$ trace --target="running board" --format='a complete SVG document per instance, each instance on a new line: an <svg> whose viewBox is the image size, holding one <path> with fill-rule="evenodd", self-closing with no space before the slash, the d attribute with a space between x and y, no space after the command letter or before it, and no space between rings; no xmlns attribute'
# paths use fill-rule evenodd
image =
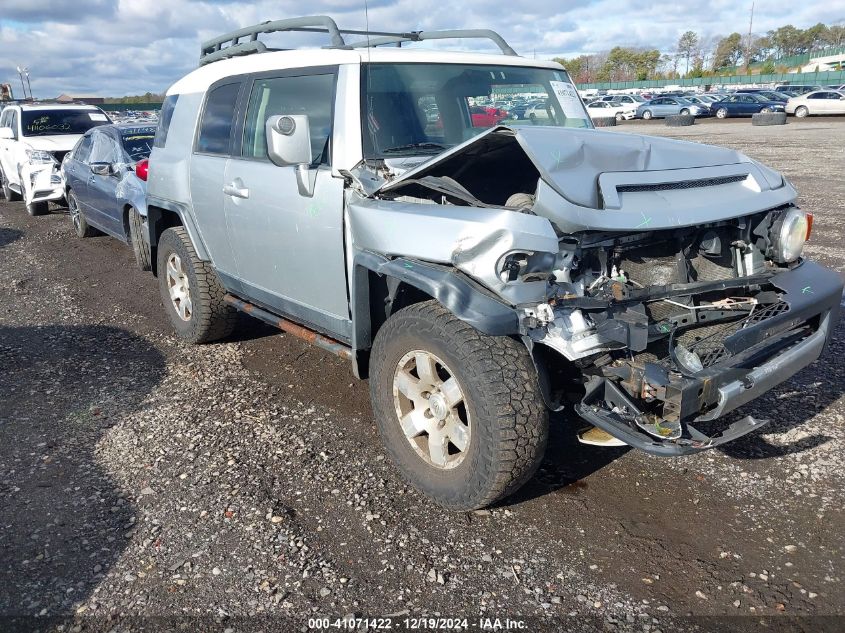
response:
<svg viewBox="0 0 845 633"><path fill-rule="evenodd" d="M352 352L351 348L333 339L324 336L312 330L280 317L253 304L240 299L227 293L223 298L226 303L240 311L257 318L283 331L347 360L352 360Z"/></svg>

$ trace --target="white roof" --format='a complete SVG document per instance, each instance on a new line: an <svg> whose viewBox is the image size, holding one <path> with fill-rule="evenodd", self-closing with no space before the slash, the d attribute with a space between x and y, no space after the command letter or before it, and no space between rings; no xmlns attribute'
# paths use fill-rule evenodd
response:
<svg viewBox="0 0 845 633"><path fill-rule="evenodd" d="M226 59L210 63L193 71L178 81L167 91L167 95L203 92L213 83L220 79L230 76L270 70L374 62L394 62L505 65L561 70L562 66L555 62L530 59L518 56L419 49L386 47L379 48L347 50L343 49L302 49L254 54Z"/></svg>

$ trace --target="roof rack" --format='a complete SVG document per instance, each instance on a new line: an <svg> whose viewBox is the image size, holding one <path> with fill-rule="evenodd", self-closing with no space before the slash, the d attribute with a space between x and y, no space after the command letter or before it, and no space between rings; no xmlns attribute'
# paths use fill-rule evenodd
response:
<svg viewBox="0 0 845 633"><path fill-rule="evenodd" d="M395 45L399 47L405 42L417 42L427 40L478 38L488 39L494 42L505 55L516 56L517 54L497 32L486 29L392 32L340 29L332 18L327 16L305 16L289 19L270 21L247 27L213 38L202 43L199 62L200 66L223 59L283 49L271 49L258 39L258 35L279 32L302 32L325 33L331 37L331 45L323 48L345 49L364 48L386 45ZM343 37L344 34L366 36L367 39L348 44Z"/></svg>

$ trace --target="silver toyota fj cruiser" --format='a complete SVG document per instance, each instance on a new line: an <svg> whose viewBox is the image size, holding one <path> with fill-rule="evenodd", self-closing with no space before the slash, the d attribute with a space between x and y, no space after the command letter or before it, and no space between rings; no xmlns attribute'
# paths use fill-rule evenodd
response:
<svg viewBox="0 0 845 633"><path fill-rule="evenodd" d="M580 437L586 443L625 444L659 455L683 455L720 445L758 428L765 421L746 416L730 424L714 422L817 360L837 319L843 284L838 275L801 257L813 218L795 206L796 191L780 174L730 149L595 130L569 77L559 64L518 57L499 35L489 31L382 33L340 30L332 19L319 16L263 23L203 43L199 68L171 86L163 106L148 179L149 239L165 308L179 336L199 344L229 335L239 309L351 360L356 376L369 379L375 419L390 455L409 481L448 509L484 507L514 491L532 475L544 453L550 412L568 408L587 423ZM407 49L406 42L485 36L501 48L502 56ZM267 47L267 35L287 31L325 32L332 42L323 49L277 51Z"/></svg>

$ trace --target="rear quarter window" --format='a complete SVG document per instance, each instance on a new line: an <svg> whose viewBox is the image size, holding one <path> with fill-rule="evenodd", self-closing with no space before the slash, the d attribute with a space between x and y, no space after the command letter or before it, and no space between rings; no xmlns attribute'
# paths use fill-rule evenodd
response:
<svg viewBox="0 0 845 633"><path fill-rule="evenodd" d="M162 105L159 117L159 121L154 140L154 147L164 148L169 128L178 99L180 95L171 95L166 97Z"/></svg>
<svg viewBox="0 0 845 633"><path fill-rule="evenodd" d="M241 82L221 85L209 91L200 123L195 151L202 153L228 155L230 150L232 130L234 123L235 113Z"/></svg>

